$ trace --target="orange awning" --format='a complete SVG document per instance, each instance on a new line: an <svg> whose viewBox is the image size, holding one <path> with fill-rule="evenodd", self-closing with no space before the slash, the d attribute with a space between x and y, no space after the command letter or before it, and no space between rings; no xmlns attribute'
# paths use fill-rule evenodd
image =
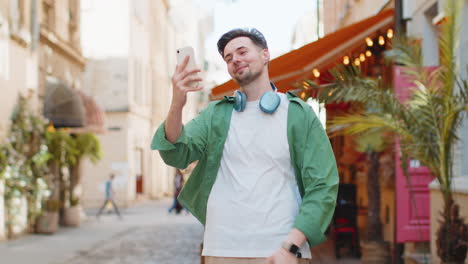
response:
<svg viewBox="0 0 468 264"><path fill-rule="evenodd" d="M392 8L381 12L379 14L343 28L307 45L283 55L271 61L269 70L270 78L275 84L280 92L284 92L296 88L294 84L308 78L312 78L314 69L323 72L331 68L338 62L342 61L343 56L363 46L364 48L366 36L372 38L378 34L384 34L393 24L394 20L393 16L394 12ZM234 90L238 89L238 86L232 79L212 89L210 97L214 100L219 99L223 96L232 94Z"/></svg>

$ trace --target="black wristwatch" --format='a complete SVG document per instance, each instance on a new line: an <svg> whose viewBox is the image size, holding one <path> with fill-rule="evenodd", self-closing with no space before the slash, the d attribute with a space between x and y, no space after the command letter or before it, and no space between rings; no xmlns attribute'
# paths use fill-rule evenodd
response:
<svg viewBox="0 0 468 264"><path fill-rule="evenodd" d="M283 248L289 252L294 255L298 258L301 258L302 256L302 255L299 249L301 249L296 245L295 244L288 242L283 242L282 244L282 248Z"/></svg>

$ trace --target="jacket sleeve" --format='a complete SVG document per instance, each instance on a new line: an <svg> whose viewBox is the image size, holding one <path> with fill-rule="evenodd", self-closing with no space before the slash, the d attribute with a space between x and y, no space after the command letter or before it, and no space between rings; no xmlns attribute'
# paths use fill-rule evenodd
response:
<svg viewBox="0 0 468 264"><path fill-rule="evenodd" d="M166 139L165 126L165 122L163 122L154 134L151 144L151 149L159 151L161 157L167 165L182 169L186 168L192 162L200 159L205 152L208 135L208 122L210 114L209 106L201 112L201 113L182 128L182 132L177 141L173 144Z"/></svg>
<svg viewBox="0 0 468 264"><path fill-rule="evenodd" d="M339 180L335 158L327 135L315 113L311 110L305 114L311 115L305 119L310 121L306 123L307 132L304 147L297 154L297 165L301 173L301 177L303 188L303 193L302 202L299 213L295 221L294 227L298 229L304 233L311 247L323 242L326 238L324 234L333 216L335 207Z"/></svg>

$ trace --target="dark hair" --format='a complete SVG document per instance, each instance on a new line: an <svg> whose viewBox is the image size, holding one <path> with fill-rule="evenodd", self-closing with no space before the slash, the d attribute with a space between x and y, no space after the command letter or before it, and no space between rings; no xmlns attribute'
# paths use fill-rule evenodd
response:
<svg viewBox="0 0 468 264"><path fill-rule="evenodd" d="M221 55L223 58L224 56L224 50L226 45L232 40L239 37L247 37L252 40L253 43L257 46L262 48L263 49L268 49L267 43L265 38L261 32L254 28L238 28L229 31L221 36L217 43L218 51Z"/></svg>

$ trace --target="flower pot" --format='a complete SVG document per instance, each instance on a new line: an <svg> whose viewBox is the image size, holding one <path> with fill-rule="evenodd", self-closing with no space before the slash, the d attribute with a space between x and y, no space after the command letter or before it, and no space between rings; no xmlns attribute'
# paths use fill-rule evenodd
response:
<svg viewBox="0 0 468 264"><path fill-rule="evenodd" d="M4 182L1 178L0 180L0 241L4 240L6 239L5 220L5 216L4 197L4 192L5 188L4 186Z"/></svg>
<svg viewBox="0 0 468 264"><path fill-rule="evenodd" d="M7 223L7 237L11 239L11 238L15 238L19 237L27 232L28 226L28 203L26 197L23 195L11 198L7 203L9 208L5 211L5 216L7 221L11 221L9 225Z"/></svg>
<svg viewBox="0 0 468 264"><path fill-rule="evenodd" d="M64 213L64 225L67 226L77 227L80 226L81 222L81 205L77 205L67 208L65 208Z"/></svg>
<svg viewBox="0 0 468 264"><path fill-rule="evenodd" d="M42 234L51 234L55 233L58 229L59 217L59 213L57 212L45 212L38 218L36 228L36 232Z"/></svg>

